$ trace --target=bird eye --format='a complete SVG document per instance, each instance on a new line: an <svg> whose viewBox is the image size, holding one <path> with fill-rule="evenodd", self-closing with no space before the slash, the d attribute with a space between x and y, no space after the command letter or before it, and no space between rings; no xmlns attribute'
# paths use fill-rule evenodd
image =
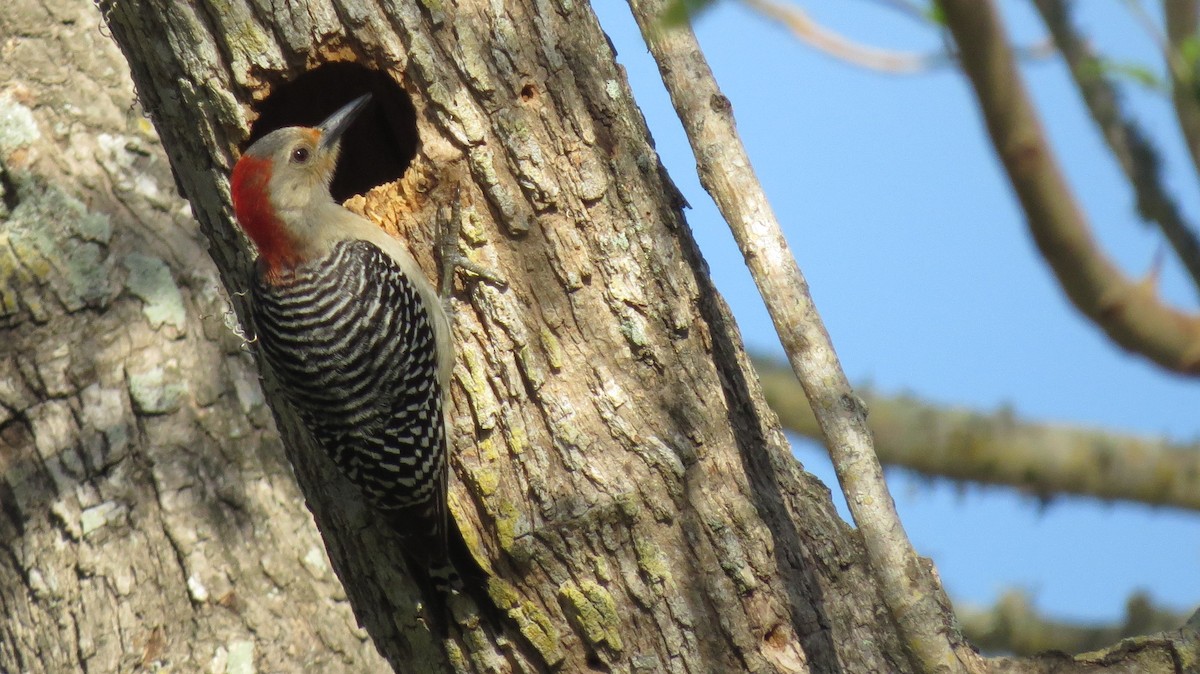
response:
<svg viewBox="0 0 1200 674"><path fill-rule="evenodd" d="M296 147L291 154L291 161L295 163L305 163L309 159L310 153L309 149L305 147Z"/></svg>

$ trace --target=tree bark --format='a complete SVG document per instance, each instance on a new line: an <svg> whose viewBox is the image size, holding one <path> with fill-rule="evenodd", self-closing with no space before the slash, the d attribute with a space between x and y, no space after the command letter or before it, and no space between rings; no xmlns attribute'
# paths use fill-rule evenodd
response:
<svg viewBox="0 0 1200 674"><path fill-rule="evenodd" d="M0 181L0 507L0 671L379 672L386 671L911 672L869 572L858 536L835 515L827 490L794 462L751 370L728 310L714 292L621 72L589 8L568 2L441 5L293 4L126 2L95 9L83 0L17 1L0 16ZM469 256L504 275L508 286L460 282L454 301L459 352L454 380L452 510L480 559L496 572L487 592L454 600L449 640L429 634L395 541L377 527L358 495L314 449L271 387L260 390L252 348L232 329L222 285L240 316L251 252L232 225L226 177L252 119L303 73L332 62L353 62L384 72L412 97L422 144L403 180L383 184L350 204L405 239L423 262L431 262L432 234L461 192ZM135 113L125 69L103 30L105 23L129 59L138 93L163 141ZM192 210L171 193L163 149ZM1195 647L1194 629L1179 636L1180 647Z"/></svg>
<svg viewBox="0 0 1200 674"><path fill-rule="evenodd" d="M228 308L217 274L186 203L174 191L167 162L153 129L139 113L124 58L103 31L97 8L82 0L14 0L0 10L0 366L0 672L39 674L163 671L196 672L274 671L283 672L383 672L389 669L355 619L297 489L260 389L253 361L224 323Z"/></svg>
<svg viewBox="0 0 1200 674"><path fill-rule="evenodd" d="M304 72L331 61L350 61L384 72L412 96L421 146L402 182L381 185L351 205L407 240L417 257L428 263L434 230L455 193L463 195L470 258L500 272L508 285L462 284L454 300L459 353L453 388L453 511L478 553L498 574L487 599L504 614L498 623L467 601L455 603L453 637L442 643L424 630L413 607L415 592L387 535L375 529L357 496L311 447L284 405L275 408L297 476L359 618L397 671L468 670L776 671L908 671L902 651L865 568L858 538L836 515L826 489L799 468L764 402L727 309L712 288L679 211L680 198L663 174L629 90L589 7L565 3L462 3L456 8L402 2L385 8L366 2L317 3L295 10L235 4L118 3L108 8L109 25L132 65L137 85L237 306L250 255L231 223L226 177L254 114L250 102L266 100Z"/></svg>

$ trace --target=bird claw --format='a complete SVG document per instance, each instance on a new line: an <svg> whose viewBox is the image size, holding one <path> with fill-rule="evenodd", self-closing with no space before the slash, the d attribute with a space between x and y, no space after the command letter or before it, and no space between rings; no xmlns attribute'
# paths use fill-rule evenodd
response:
<svg viewBox="0 0 1200 674"><path fill-rule="evenodd" d="M464 271L468 272L477 279L488 283L498 288L503 289L508 287L508 282L490 269L484 266L472 261L467 257L457 253L452 263L454 268L453 271Z"/></svg>
<svg viewBox="0 0 1200 674"><path fill-rule="evenodd" d="M458 250L462 221L461 186L456 186L451 206L451 215L442 230L439 245L439 256L441 264L441 276L439 288L439 294L444 302L448 302L453 292L454 280L457 272L461 270L468 272L477 279L501 289L507 288L509 283L493 271L469 259Z"/></svg>

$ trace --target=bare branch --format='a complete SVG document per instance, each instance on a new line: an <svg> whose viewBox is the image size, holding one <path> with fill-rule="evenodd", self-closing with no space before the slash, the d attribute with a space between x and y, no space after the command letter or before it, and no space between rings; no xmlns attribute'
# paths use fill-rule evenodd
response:
<svg viewBox="0 0 1200 674"><path fill-rule="evenodd" d="M714 199L730 227L767 306L791 364L821 425L840 483L865 544L871 568L879 582L884 600L903 637L915 670L922 672L962 672L982 670L981 660L958 636L946 596L933 574L925 572L899 521L866 425L866 409L850 387L798 267L736 131L730 104L720 91L693 33L687 25L667 30L658 20L666 6L665 0L629 0L632 9L691 143L701 183Z"/></svg>
<svg viewBox="0 0 1200 674"><path fill-rule="evenodd" d="M1022 658L997 658L989 661L992 674L1089 674L1103 671L1148 673L1153 672L1191 672L1195 669L1191 664L1200 660L1200 610L1183 627L1150 635L1124 639L1112 646L1071 656L1059 651L1049 651Z"/></svg>
<svg viewBox="0 0 1200 674"><path fill-rule="evenodd" d="M1135 192L1140 216L1157 224L1187 270L1198 290L1200 290L1200 242L1193 227L1187 222L1174 199L1161 183L1159 153L1138 125L1123 111L1113 83L1104 76L1100 60L1092 53L1071 22L1067 4L1061 0L1035 0L1036 5L1060 49L1087 107Z"/></svg>
<svg viewBox="0 0 1200 674"><path fill-rule="evenodd" d="M1071 301L1121 347L1145 356L1169 370L1194 375L1200 373L1200 319L1164 305L1157 296L1153 282L1132 282L1101 252L1093 240L1087 221L1060 171L1019 74L993 2L981 3L970 0L941 0L949 28L960 48L962 66L972 83L994 145L1021 202L1034 239Z"/></svg>
<svg viewBox="0 0 1200 674"><path fill-rule="evenodd" d="M1154 604L1145 594L1136 593L1127 598L1125 615L1121 622L1091 625L1052 619L1038 613L1029 596L1022 591L1008 591L1003 594L994 606L982 610L957 605L964 632L977 647L986 652L1000 652L1024 655L1054 651L1066 653L1082 653L1105 648L1126 638L1177 629L1186 622L1188 616Z"/></svg>
<svg viewBox="0 0 1200 674"><path fill-rule="evenodd" d="M1172 49L1168 40L1159 29L1154 20L1147 11L1140 0L1123 0L1135 20L1159 48L1163 55L1171 72L1179 79L1183 79L1184 67L1176 52Z"/></svg>
<svg viewBox="0 0 1200 674"><path fill-rule="evenodd" d="M1200 443L1183 444L1093 429L1024 422L1005 410L991 414L934 405L908 396L885 396L859 389L871 412L869 424L876 441L876 450L882 463L948 479L1011 486L1048 500L1058 494L1073 494L1195 510L1200 510ZM791 371L784 364L756 357L755 362L767 399L787 430L820 441L819 428Z"/></svg>

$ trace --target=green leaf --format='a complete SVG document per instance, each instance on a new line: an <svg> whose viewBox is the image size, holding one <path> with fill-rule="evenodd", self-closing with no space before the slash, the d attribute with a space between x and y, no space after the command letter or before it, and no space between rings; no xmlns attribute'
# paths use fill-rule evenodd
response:
<svg viewBox="0 0 1200 674"><path fill-rule="evenodd" d="M1104 72L1117 77L1126 79L1152 90L1163 92L1167 91L1166 85L1158 75L1147 67L1141 64L1128 62L1118 62L1102 59L1099 64Z"/></svg>
<svg viewBox="0 0 1200 674"><path fill-rule="evenodd" d="M661 22L664 27L675 27L686 24L703 11L715 4L717 0L672 0L661 15Z"/></svg>
<svg viewBox="0 0 1200 674"><path fill-rule="evenodd" d="M947 21L945 13L940 3L935 1L924 11L925 18L935 24L943 27L947 26Z"/></svg>
<svg viewBox="0 0 1200 674"><path fill-rule="evenodd" d="M1179 45L1179 53L1183 61L1192 67L1200 60L1200 36L1192 35L1182 41Z"/></svg>

